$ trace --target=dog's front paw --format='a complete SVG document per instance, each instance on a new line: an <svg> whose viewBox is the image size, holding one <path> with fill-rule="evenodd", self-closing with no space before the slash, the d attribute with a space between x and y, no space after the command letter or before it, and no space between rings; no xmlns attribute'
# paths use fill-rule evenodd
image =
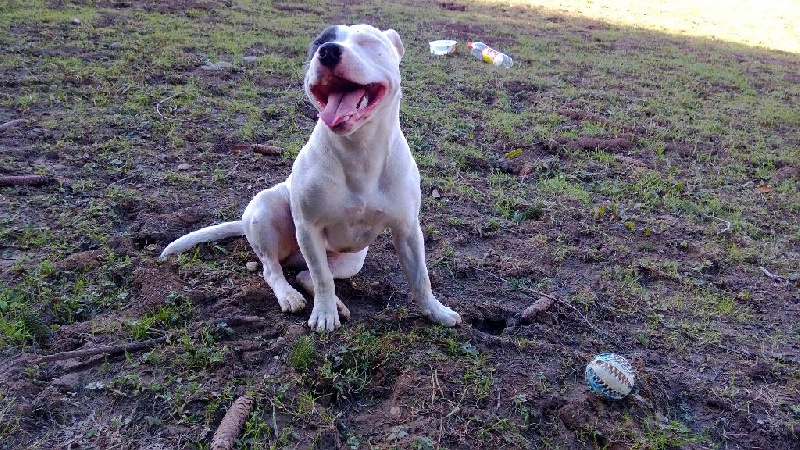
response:
<svg viewBox="0 0 800 450"><path fill-rule="evenodd" d="M310 272L306 270L299 273L296 277L297 282L309 293L313 296L315 293L313 282L310 275ZM336 296L336 307L338 311L340 317L344 319L350 319L350 311L340 299Z"/></svg>
<svg viewBox="0 0 800 450"><path fill-rule="evenodd" d="M338 309L340 304L346 313L346 317L349 317L349 311L337 298L335 303L331 301L325 302L321 302L315 299L315 303L308 323L309 327L313 330L320 331L333 331L341 325Z"/></svg>
<svg viewBox="0 0 800 450"><path fill-rule="evenodd" d="M462 320L459 314L450 308L438 302L435 305L431 305L423 310L423 314L432 321L447 327L453 327L462 323Z"/></svg>
<svg viewBox="0 0 800 450"><path fill-rule="evenodd" d="M283 312L290 312L295 313L304 310L306 306L306 301L302 294L293 289L290 289L285 292L283 296L279 296L278 299L279 304Z"/></svg>

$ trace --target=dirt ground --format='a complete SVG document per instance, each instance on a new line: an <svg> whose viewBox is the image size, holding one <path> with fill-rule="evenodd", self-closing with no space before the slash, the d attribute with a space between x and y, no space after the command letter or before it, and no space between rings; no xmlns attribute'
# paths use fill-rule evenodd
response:
<svg viewBox="0 0 800 450"><path fill-rule="evenodd" d="M20 285L37 300L45 337L7 348L0 358L0 448L206 448L229 405L247 392L257 403L237 444L243 448L700 448L800 449L800 289L797 260L769 278L766 248L721 219L701 222L682 211L646 209L635 196L619 204L594 193L589 204L565 193L547 201L534 194L513 206L518 216L496 215L489 185L478 182L501 174L528 190L556 171L579 184L599 179L636 180L646 171L694 172L714 169L696 160L697 151L720 155L715 163L724 164L725 148L668 142L662 155L641 143L652 137L647 125L615 122L580 102L564 102L554 113L566 128L598 123L615 133L589 136L558 134L530 143L502 137L480 157L466 157L459 165L466 183L485 196L469 196L435 176L452 168L443 162L423 165L423 227L434 292L464 317L463 325L451 331L429 324L406 299L407 288L387 233L372 246L362 273L335 286L353 314L338 332L319 336L304 326L309 313L283 314L259 273L245 266L256 259L243 238L205 245L179 259L158 260L158 252L174 238L205 225L235 219L255 191L284 179L291 169L291 156L253 153L250 143L268 143L271 115L263 114L264 128L247 142L222 130L230 124L213 121L214 109L180 123L181 149L172 149L154 123L182 113L164 94L158 111L149 100L146 116L130 116L113 105L88 106L79 131L72 128L74 111L55 103L0 109L0 124L23 117L25 121L0 131L0 176L23 175L37 170L55 181L36 186L0 186L3 240L0 244L0 278L9 292ZM168 76L148 75L145 83L192 84L220 96L247 77L294 96L293 119L298 142L312 128L316 115L301 97L299 80L253 70L212 72L186 67ZM589 391L584 380L585 364L604 350L623 354L633 363L637 377L633 394L618 402L604 401ZM752 205L752 220L762 232L787 235L774 258L798 254L797 211L765 207L750 186L746 195L730 190L718 193L724 202ZM42 37L44 30L26 24L13 29L20 52L30 59L52 52L87 60L113 58L113 48L23 46ZM145 348L42 362L41 356L160 338ZM22 69L0 79L2 92L37 89L57 98L59 93ZM537 86L522 77L502 83L508 98L519 104L534 101ZM183 9L145 2L108 2L100 7L180 15ZM781 161L767 174L770 185L799 179L800 162ZM542 296L555 299L548 308L525 318L522 312ZM133 144L120 154L102 144L120 136ZM475 26L449 23L452 33L468 35ZM92 78L71 79L76 90L89 90ZM435 136L428 138L459 143L467 135ZM498 98L478 92L489 111ZM589 151L604 152L605 163L585 156ZM107 27L124 19L106 13ZM282 15L302 11L280 4ZM402 119L412 133L416 118ZM735 259L729 252L739 248L746 255ZM437 149L428 145L415 150L423 154ZM573 26L591 32L588 22Z"/></svg>

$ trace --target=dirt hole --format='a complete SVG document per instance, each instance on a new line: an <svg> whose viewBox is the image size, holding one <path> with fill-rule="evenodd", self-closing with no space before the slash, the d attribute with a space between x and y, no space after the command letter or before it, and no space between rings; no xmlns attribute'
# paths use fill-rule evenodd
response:
<svg viewBox="0 0 800 450"><path fill-rule="evenodd" d="M493 335L500 335L507 326L507 321L502 318L477 318L471 322L473 327L482 332Z"/></svg>

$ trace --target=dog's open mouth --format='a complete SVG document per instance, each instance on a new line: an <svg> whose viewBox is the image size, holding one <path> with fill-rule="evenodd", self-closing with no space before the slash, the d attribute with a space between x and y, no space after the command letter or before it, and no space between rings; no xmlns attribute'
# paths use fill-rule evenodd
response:
<svg viewBox="0 0 800 450"><path fill-rule="evenodd" d="M378 83L372 83L365 85L358 84L334 75L326 75L309 89L321 108L320 117L327 126L332 129L343 125L348 122L353 122L366 117L381 101L386 91L385 85Z"/></svg>

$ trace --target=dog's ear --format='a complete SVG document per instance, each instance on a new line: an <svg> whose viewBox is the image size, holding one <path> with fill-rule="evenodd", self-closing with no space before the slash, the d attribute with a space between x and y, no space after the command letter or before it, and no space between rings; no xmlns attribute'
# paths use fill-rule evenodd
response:
<svg viewBox="0 0 800 450"><path fill-rule="evenodd" d="M405 50L404 46L402 42L398 33L393 29L389 29L382 32L387 36L394 46L398 53L401 58L403 57Z"/></svg>

